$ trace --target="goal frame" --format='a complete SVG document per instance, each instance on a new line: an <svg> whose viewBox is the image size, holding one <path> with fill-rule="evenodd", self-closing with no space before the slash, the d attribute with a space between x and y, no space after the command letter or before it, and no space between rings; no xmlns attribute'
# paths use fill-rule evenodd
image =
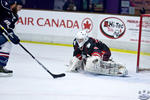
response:
<svg viewBox="0 0 150 100"><path fill-rule="evenodd" d="M144 17L150 17L150 14L142 14L140 17L139 30L138 44L137 58L137 64L136 71L137 73L141 71L150 71L150 68L140 68L140 58L141 46L141 42L142 30L142 26L143 22L142 24L143 18Z"/></svg>

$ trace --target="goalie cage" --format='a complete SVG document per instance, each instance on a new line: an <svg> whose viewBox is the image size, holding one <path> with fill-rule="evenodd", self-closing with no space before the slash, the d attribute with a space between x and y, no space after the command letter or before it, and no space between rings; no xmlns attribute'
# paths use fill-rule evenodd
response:
<svg viewBox="0 0 150 100"><path fill-rule="evenodd" d="M150 71L150 14L142 14L140 17L139 32L138 46L137 57L137 67L136 72L145 71Z"/></svg>

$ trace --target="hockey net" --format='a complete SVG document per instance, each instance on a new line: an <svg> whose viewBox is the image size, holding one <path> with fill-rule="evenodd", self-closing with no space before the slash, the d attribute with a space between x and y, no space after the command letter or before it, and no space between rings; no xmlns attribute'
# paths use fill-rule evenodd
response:
<svg viewBox="0 0 150 100"><path fill-rule="evenodd" d="M140 16L140 20L139 33L138 45L137 60L137 70L136 70L137 72L144 71L150 71L150 14L144 14Z"/></svg>

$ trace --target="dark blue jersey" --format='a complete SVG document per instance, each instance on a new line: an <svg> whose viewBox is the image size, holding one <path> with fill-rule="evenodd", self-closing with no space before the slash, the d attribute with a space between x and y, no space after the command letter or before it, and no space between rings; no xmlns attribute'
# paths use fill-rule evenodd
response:
<svg viewBox="0 0 150 100"><path fill-rule="evenodd" d="M4 27L8 32L13 32L13 30L15 27L15 23L16 23L18 19L18 15L13 13L10 8L10 4L9 4L8 0L0 0L0 25ZM7 40L8 41L2 34L3 32L4 31L0 30L0 45L4 44Z"/></svg>
<svg viewBox="0 0 150 100"><path fill-rule="evenodd" d="M79 48L78 43L76 40L77 39L75 39L73 44L74 48L73 56L75 56L79 58L80 59L81 59L83 55L87 57L90 56L94 56L92 55L97 56L101 56L102 57L104 61L108 61L110 56L111 56L111 53L109 47L105 44L100 41L90 37L86 43L85 41L85 45L84 43L83 47Z"/></svg>

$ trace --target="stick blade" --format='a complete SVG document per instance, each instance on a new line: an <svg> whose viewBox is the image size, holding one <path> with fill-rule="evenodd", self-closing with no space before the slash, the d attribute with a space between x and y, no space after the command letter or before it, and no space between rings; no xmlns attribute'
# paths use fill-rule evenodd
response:
<svg viewBox="0 0 150 100"><path fill-rule="evenodd" d="M52 75L54 79L56 78L60 78L65 76L67 74L63 73L60 73L62 74L54 74Z"/></svg>

